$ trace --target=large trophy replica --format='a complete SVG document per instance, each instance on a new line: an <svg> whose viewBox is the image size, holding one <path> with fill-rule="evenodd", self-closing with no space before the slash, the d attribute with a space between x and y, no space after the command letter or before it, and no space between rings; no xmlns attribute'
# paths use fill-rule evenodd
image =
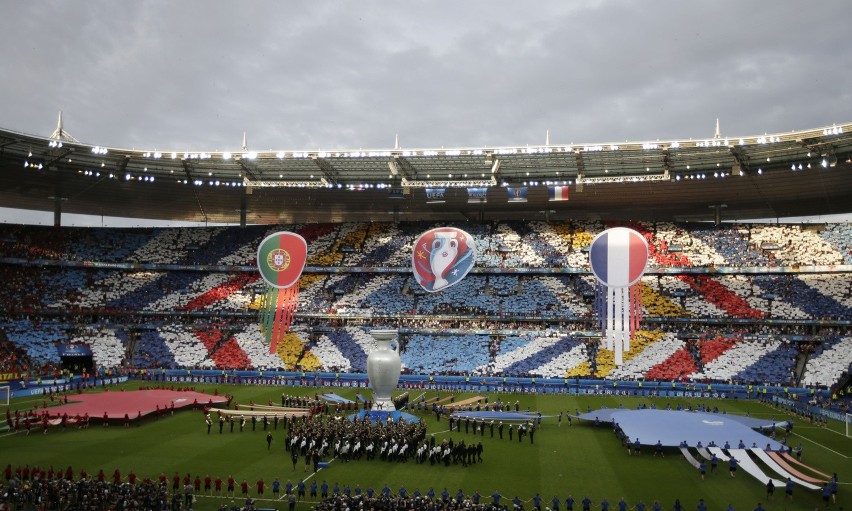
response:
<svg viewBox="0 0 852 511"><path fill-rule="evenodd" d="M623 362L623 353L630 350L630 337L638 327L642 311L639 281L647 266L648 254L647 240L639 233L631 229L623 227L615 227L602 232L595 237L590 246L589 257L592 270L599 283L596 290L595 308L599 316L599 325L606 340L606 349L613 350L615 366L620 366Z"/></svg>
<svg viewBox="0 0 852 511"><path fill-rule="evenodd" d="M474 265L476 250L475 241L471 235L460 229L449 227L432 229L420 235L414 244L412 255L412 271L419 285L426 291L431 293L441 291L458 283L467 275ZM419 420L414 416L396 411L391 395L399 382L402 366L398 351L391 348L390 344L396 337L398 331L393 329L375 329L370 332L378 344L377 348L369 353L367 360L367 369L370 385L373 390L373 409L367 413L370 418L380 420L390 417L396 420L401 416L408 420Z"/></svg>
<svg viewBox="0 0 852 511"><path fill-rule="evenodd" d="M397 330L373 329L370 333L379 346L369 354L367 360L367 371L370 384L373 390L373 410L380 411L395 411L395 406L391 399L392 392L396 387L400 378L402 363L397 350L392 349L390 345L397 335Z"/></svg>

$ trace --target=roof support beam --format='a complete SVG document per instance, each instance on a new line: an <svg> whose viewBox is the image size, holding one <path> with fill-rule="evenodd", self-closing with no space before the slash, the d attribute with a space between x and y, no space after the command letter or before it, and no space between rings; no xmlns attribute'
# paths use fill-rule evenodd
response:
<svg viewBox="0 0 852 511"><path fill-rule="evenodd" d="M7 139L7 140L0 142L0 148L5 148L5 147L19 142L18 140L12 139Z"/></svg>
<svg viewBox="0 0 852 511"><path fill-rule="evenodd" d="M189 183L192 187L193 193L195 198L200 212L206 223L207 219L207 215L201 202L194 182L195 180L191 172L191 167L188 161L182 158L181 163Z"/></svg>
<svg viewBox="0 0 852 511"><path fill-rule="evenodd" d="M499 173L502 161L498 158L494 158L491 168L491 172L492 180L496 183L502 180L501 173Z"/></svg>
<svg viewBox="0 0 852 511"><path fill-rule="evenodd" d="M117 167L117 174L119 174L123 173L126 169L130 160L130 155L126 155L119 163Z"/></svg>
<svg viewBox="0 0 852 511"><path fill-rule="evenodd" d="M671 167L670 154L668 148L662 151L663 160L662 163L665 179L671 179Z"/></svg>
<svg viewBox="0 0 852 511"><path fill-rule="evenodd" d="M242 158L236 160L243 172L250 180L255 181L259 180L258 176L255 170L246 165Z"/></svg>
<svg viewBox="0 0 852 511"><path fill-rule="evenodd" d="M65 158L69 155L74 152L74 149L69 147L69 148L65 149L62 153L45 162L44 167L48 168L59 161Z"/></svg>
<svg viewBox="0 0 852 511"><path fill-rule="evenodd" d="M739 148L735 147L731 147L730 152L736 163L732 166L731 173L739 176L740 172L747 173L749 169L748 158Z"/></svg>
<svg viewBox="0 0 852 511"><path fill-rule="evenodd" d="M392 161L399 170L399 171L406 180L412 180L417 179L417 171L406 158L396 155Z"/></svg>
<svg viewBox="0 0 852 511"><path fill-rule="evenodd" d="M321 158L314 156L312 160L322 172L326 180L331 184L335 185L339 184L340 180L340 176L338 171L329 163L327 159Z"/></svg>
<svg viewBox="0 0 852 511"><path fill-rule="evenodd" d="M585 176L585 169L583 156L581 151L575 149L575 159L577 170L576 188L576 192L583 192L583 180Z"/></svg>

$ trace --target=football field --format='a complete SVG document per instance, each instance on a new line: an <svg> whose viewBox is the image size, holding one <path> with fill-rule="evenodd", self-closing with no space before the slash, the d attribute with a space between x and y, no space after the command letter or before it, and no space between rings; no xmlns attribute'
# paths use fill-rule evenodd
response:
<svg viewBox="0 0 852 511"><path fill-rule="evenodd" d="M605 497L612 507L623 497L632 508L640 499L649 509L656 499L668 510L677 498L690 511L703 498L709 510L753 510L760 501L765 509L810 510L823 507L821 494L796 487L793 502L785 499L783 488L777 489L773 498L767 501L765 487L742 469L731 479L725 463L703 480L677 449L665 449L665 457L655 457L650 447L641 455L630 456L610 427L579 421L544 417L531 444L528 437L499 440L496 426L493 439L487 426L484 436L450 430L445 416L438 422L433 413L415 412L427 425L427 435L483 444L483 462L472 466L405 463L362 459L347 462L335 459L315 474L304 467L302 458L295 471L284 447L285 430L269 428L273 435L272 448L268 450L262 424L230 433L227 424L220 435L215 419L209 435L201 411L185 410L125 428L118 424L104 429L96 417L88 429L51 430L45 435L35 429L30 435L7 433L0 436L0 466L72 467L76 475L83 469L94 475L100 468L108 475L118 468L124 476L133 470L139 477L156 479L163 472L170 480L173 473L227 478L231 474L239 484L245 478L254 498L256 480L264 479L267 490L260 507L286 509L286 502L271 499L272 480L297 482L307 480L380 491L386 484L394 493L403 485L410 493L417 489L425 495L431 487L439 496L445 488L454 497L459 490L468 495L478 492L486 498L498 491L511 509L511 499L518 496L529 511L532 497L538 493L547 508L555 496L561 500L561 510L569 494L578 502L588 495L594 510ZM702 404L732 413L785 420L790 417L780 410L755 401L489 393L491 403L499 399L548 416L622 405L633 410L641 404L660 408ZM840 488L836 508L844 505L852 488L844 483L852 480L852 439L844 436L842 423L832 421L827 428L814 426L797 417L788 445L804 445L802 461L823 472L839 474ZM337 389L197 384L197 391L233 395L237 403L280 404L281 394L311 396L331 391L353 400L358 389ZM214 509L231 498L199 495L196 510ZM12 410L28 410L43 399L23 398L11 402ZM309 510L316 502L299 501L298 510ZM127 390L139 389L139 381L122 385ZM422 391L410 390L413 403ZM456 401L474 394L456 393ZM427 391L426 398L439 394ZM778 429L779 441L784 432Z"/></svg>

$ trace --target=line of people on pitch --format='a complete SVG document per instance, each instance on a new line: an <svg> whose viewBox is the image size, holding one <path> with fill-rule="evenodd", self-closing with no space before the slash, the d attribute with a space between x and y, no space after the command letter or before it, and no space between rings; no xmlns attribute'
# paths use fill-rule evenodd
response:
<svg viewBox="0 0 852 511"><path fill-rule="evenodd" d="M623 497L613 504L606 497L596 502L586 494L580 501L569 495L564 499L554 495L549 501L538 494L523 500L519 496L509 499L496 491L489 495L483 495L478 492L467 494L461 489L452 495L446 488L438 495L431 487L424 495L419 489L409 492L402 486L397 493L393 493L386 487L380 492L335 492L327 498L321 495L321 501L316 507L316 511L343 511L347 509L357 509L388 510L405 509L419 511L454 510L477 511L550 511L590 511L594 508L603 511L685 511L686 507L678 498L669 506L665 506L656 499L648 505L640 499L631 504ZM701 497L695 505L695 511L707 511L707 505ZM760 502L754 511L765 511ZM733 505L729 505L726 511L736 511Z"/></svg>
<svg viewBox="0 0 852 511"><path fill-rule="evenodd" d="M529 436L530 444L534 443L534 437L541 419L522 422L516 426L512 423L509 423L507 428L503 421L498 421L495 429L495 421L491 420L487 422L479 418L457 417L451 415L449 418L449 427L451 432L455 426L456 431L461 433L461 427L463 422L466 434L472 429L474 435L485 436L485 432L486 426L489 431L490 436L492 439L496 428L500 440L504 439L504 430L506 430L510 441L513 440L516 430L518 442L522 442L525 436Z"/></svg>
<svg viewBox="0 0 852 511"><path fill-rule="evenodd" d="M481 443L467 445L463 442L454 443L451 438L437 444L434 435L426 439L426 427L424 423L414 423L403 421L384 423L370 421L368 417L353 421L332 419L322 416L300 419L291 427L285 440L285 448L290 452L294 472L300 456L305 457L305 472L313 460L315 472L318 467L318 461L328 456L340 458L344 462L364 457L369 460L377 457L382 460L404 462L413 457L417 463L424 463L428 460L433 464L438 463L467 465L480 461L483 450Z"/></svg>

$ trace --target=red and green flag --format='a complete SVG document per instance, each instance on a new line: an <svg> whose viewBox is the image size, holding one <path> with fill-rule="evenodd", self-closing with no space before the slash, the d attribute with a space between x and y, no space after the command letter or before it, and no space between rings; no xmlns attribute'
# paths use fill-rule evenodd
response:
<svg viewBox="0 0 852 511"><path fill-rule="evenodd" d="M288 332L293 320L298 303L299 279L305 266L307 254L307 244L303 236L290 232L279 232L266 237L258 247L257 263L260 274L268 286L262 301L260 323L271 353L275 353L278 341Z"/></svg>

